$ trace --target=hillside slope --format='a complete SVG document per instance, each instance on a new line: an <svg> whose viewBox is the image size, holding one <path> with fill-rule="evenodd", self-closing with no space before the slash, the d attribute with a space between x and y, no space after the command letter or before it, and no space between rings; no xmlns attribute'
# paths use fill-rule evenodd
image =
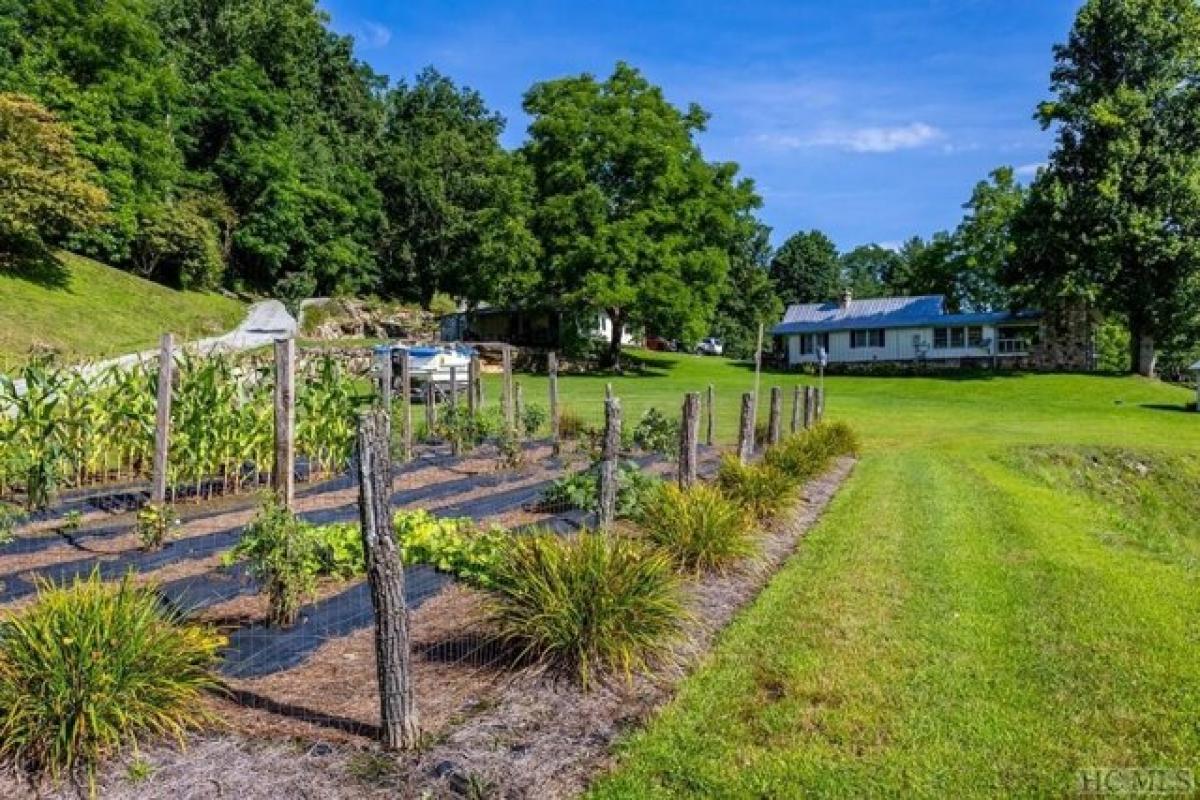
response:
<svg viewBox="0 0 1200 800"><path fill-rule="evenodd" d="M35 277L26 277L0 271L0 364L25 358L33 347L56 349L66 361L118 355L152 347L161 333L170 330L186 340L222 333L236 326L246 311L244 303L213 293L178 291L79 256L63 253L58 256L61 269Z"/></svg>

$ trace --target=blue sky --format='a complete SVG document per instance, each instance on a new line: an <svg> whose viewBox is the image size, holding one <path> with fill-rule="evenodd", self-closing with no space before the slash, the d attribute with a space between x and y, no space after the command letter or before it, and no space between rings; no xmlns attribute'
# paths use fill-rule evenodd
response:
<svg viewBox="0 0 1200 800"><path fill-rule="evenodd" d="M643 70L676 103L699 102L713 117L700 141L708 159L737 161L765 198L761 216L773 229L776 244L798 229L824 229L844 250L865 242L893 243L957 224L972 185L997 165L1010 164L1027 176L1045 159L1051 138L1031 119L1036 103L1047 96L1052 44L1064 40L1079 3L1060 0L929 0L903 3L869 0L694 2L494 2L490 0L407 0L403 3L362 0L321 0L336 30L355 36L358 56L392 79L409 77L428 64L478 91L509 120L504 143L516 147L526 134L520 96L535 81L584 72L606 76L616 61L625 59Z"/></svg>

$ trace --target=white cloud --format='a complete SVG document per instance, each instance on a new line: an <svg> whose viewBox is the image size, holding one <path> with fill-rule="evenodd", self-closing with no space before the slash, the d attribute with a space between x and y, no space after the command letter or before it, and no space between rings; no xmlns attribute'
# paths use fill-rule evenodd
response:
<svg viewBox="0 0 1200 800"><path fill-rule="evenodd" d="M375 49L382 48L388 45L392 38L392 31L386 25L370 20L364 20L359 23L355 32L355 37L359 45L365 49Z"/></svg>
<svg viewBox="0 0 1200 800"><path fill-rule="evenodd" d="M829 147L856 153L887 153L903 150L922 148L945 138L945 134L937 128L922 122L915 122L904 126L884 127L866 127L843 129L829 129L806 135L782 134L761 134L756 138L759 143L774 149L790 150L810 148Z"/></svg>
<svg viewBox="0 0 1200 800"><path fill-rule="evenodd" d="M1019 177L1035 177L1039 171L1048 165L1044 162L1032 163L1019 166L1014 169L1015 175Z"/></svg>

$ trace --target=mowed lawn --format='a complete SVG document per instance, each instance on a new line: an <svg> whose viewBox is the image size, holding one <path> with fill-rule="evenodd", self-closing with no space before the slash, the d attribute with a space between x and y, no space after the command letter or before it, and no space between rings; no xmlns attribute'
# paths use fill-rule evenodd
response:
<svg viewBox="0 0 1200 800"><path fill-rule="evenodd" d="M1200 488L1200 414L1180 413L1189 391L1135 378L985 374L936 378L829 378L827 417L852 422L866 443L861 462L827 513L764 592L723 635L715 651L661 716L623 742L617 767L593 788L594 797L930 797L1061 796L1075 793L1077 769L1099 767L1188 767L1200 771L1200 502L1182 511L1162 498L1183 478ZM733 435L737 395L752 385L752 372L726 361L656 356L659 375L613 379L632 420L648 405L675 408L683 391L716 384L724 437ZM564 404L597 410L604 378L565 378ZM764 375L763 387L795 385L795 375ZM1101 466L1111 464L1120 477L1115 488ZM530 398L541 392L539 380L526 378ZM1095 472L1094 486L1075 478Z"/></svg>

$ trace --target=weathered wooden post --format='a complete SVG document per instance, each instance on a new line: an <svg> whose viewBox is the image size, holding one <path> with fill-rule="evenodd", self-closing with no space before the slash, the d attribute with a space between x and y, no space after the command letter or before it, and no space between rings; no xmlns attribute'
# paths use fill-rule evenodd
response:
<svg viewBox="0 0 1200 800"><path fill-rule="evenodd" d="M389 454L389 416L381 409L362 413L359 419L357 434L360 519L366 569L374 613L378 687L380 700L381 738L383 746L389 750L410 749L418 746L420 735L411 672L411 660L407 613L404 595L404 569L394 533L389 501L391 492L391 468Z"/></svg>
<svg viewBox="0 0 1200 800"><path fill-rule="evenodd" d="M793 390L791 414L790 432L794 434L798 432L801 426L802 414L803 409L802 402L802 386L796 385Z"/></svg>
<svg viewBox="0 0 1200 800"><path fill-rule="evenodd" d="M436 424L436 414L435 391L434 383L432 373L426 381L424 385L424 407L427 439L433 440Z"/></svg>
<svg viewBox="0 0 1200 800"><path fill-rule="evenodd" d="M503 349L503 356L502 409L507 433L511 437L515 432L515 412L512 356L511 347L506 344Z"/></svg>
<svg viewBox="0 0 1200 800"><path fill-rule="evenodd" d="M813 427L816 407L814 387L809 386L804 387L804 428L807 430Z"/></svg>
<svg viewBox="0 0 1200 800"><path fill-rule="evenodd" d="M520 437L524 438L529 432L525 430L524 423L525 415L523 385L519 382L514 382L514 419L515 423L514 430Z"/></svg>
<svg viewBox="0 0 1200 800"><path fill-rule="evenodd" d="M455 408L458 403L458 372L457 367L451 366L449 370L450 376L450 400L449 400L451 408Z"/></svg>
<svg viewBox="0 0 1200 800"><path fill-rule="evenodd" d="M294 506L295 472L295 449L294 440L295 416L295 338L275 339L275 378L274 411L275 454L274 459L274 491L285 508L290 509Z"/></svg>
<svg viewBox="0 0 1200 800"><path fill-rule="evenodd" d="M742 397L740 420L739 427L738 450L739 460L744 464L748 463L753 456L754 448L754 424L755 414L753 393L747 391Z"/></svg>
<svg viewBox="0 0 1200 800"><path fill-rule="evenodd" d="M477 353L472 353L470 359L468 370L468 385L467 389L468 411L471 420L475 419L478 413L480 404L480 399L478 393L478 383L480 379L479 372L479 361Z"/></svg>
<svg viewBox="0 0 1200 800"><path fill-rule="evenodd" d="M381 406L391 414L393 399L393 370L391 349L389 348L382 351L378 367L380 398Z"/></svg>
<svg viewBox="0 0 1200 800"><path fill-rule="evenodd" d="M618 467L621 421L621 411L619 398L612 397L605 399L605 429L600 468L600 476L598 522L600 528L606 530L610 529L615 519L618 477Z"/></svg>
<svg viewBox="0 0 1200 800"><path fill-rule="evenodd" d="M714 443L715 394L713 385L709 384L707 388L706 401L706 431L705 442L708 447L712 447Z"/></svg>
<svg viewBox="0 0 1200 800"><path fill-rule="evenodd" d="M770 389L770 401L768 424L767 441L768 445L775 445L779 443L782 437L782 390L777 386Z"/></svg>
<svg viewBox="0 0 1200 800"><path fill-rule="evenodd" d="M462 438L460 434L462 421L458 416L458 376L456 367L451 366L449 370L450 376L450 392L449 403L451 419L459 429L450 431L450 440L451 452L452 456L458 456L461 451Z"/></svg>
<svg viewBox="0 0 1200 800"><path fill-rule="evenodd" d="M682 416L680 430L680 445L678 465L678 482L681 489L688 489L696 483L698 475L698 449L700 414L700 393L687 393L682 408Z"/></svg>
<svg viewBox="0 0 1200 800"><path fill-rule="evenodd" d="M408 350L406 347L402 352L400 384L401 392L401 450L402 460L408 463L412 458L412 429L411 376Z"/></svg>
<svg viewBox="0 0 1200 800"><path fill-rule="evenodd" d="M550 351L547 356L548 389L550 437L552 445L552 455L559 456L561 448L559 420L558 379L558 366L557 357L555 351Z"/></svg>
<svg viewBox="0 0 1200 800"><path fill-rule="evenodd" d="M164 333L161 338L159 359L155 435L155 445L152 470L151 503L159 509L167 503L167 484L174 363L173 357L174 347L172 333Z"/></svg>
<svg viewBox="0 0 1200 800"><path fill-rule="evenodd" d="M815 414L815 422L819 424L823 419L825 400L825 391L823 387L818 387L815 391L815 403L816 407Z"/></svg>

